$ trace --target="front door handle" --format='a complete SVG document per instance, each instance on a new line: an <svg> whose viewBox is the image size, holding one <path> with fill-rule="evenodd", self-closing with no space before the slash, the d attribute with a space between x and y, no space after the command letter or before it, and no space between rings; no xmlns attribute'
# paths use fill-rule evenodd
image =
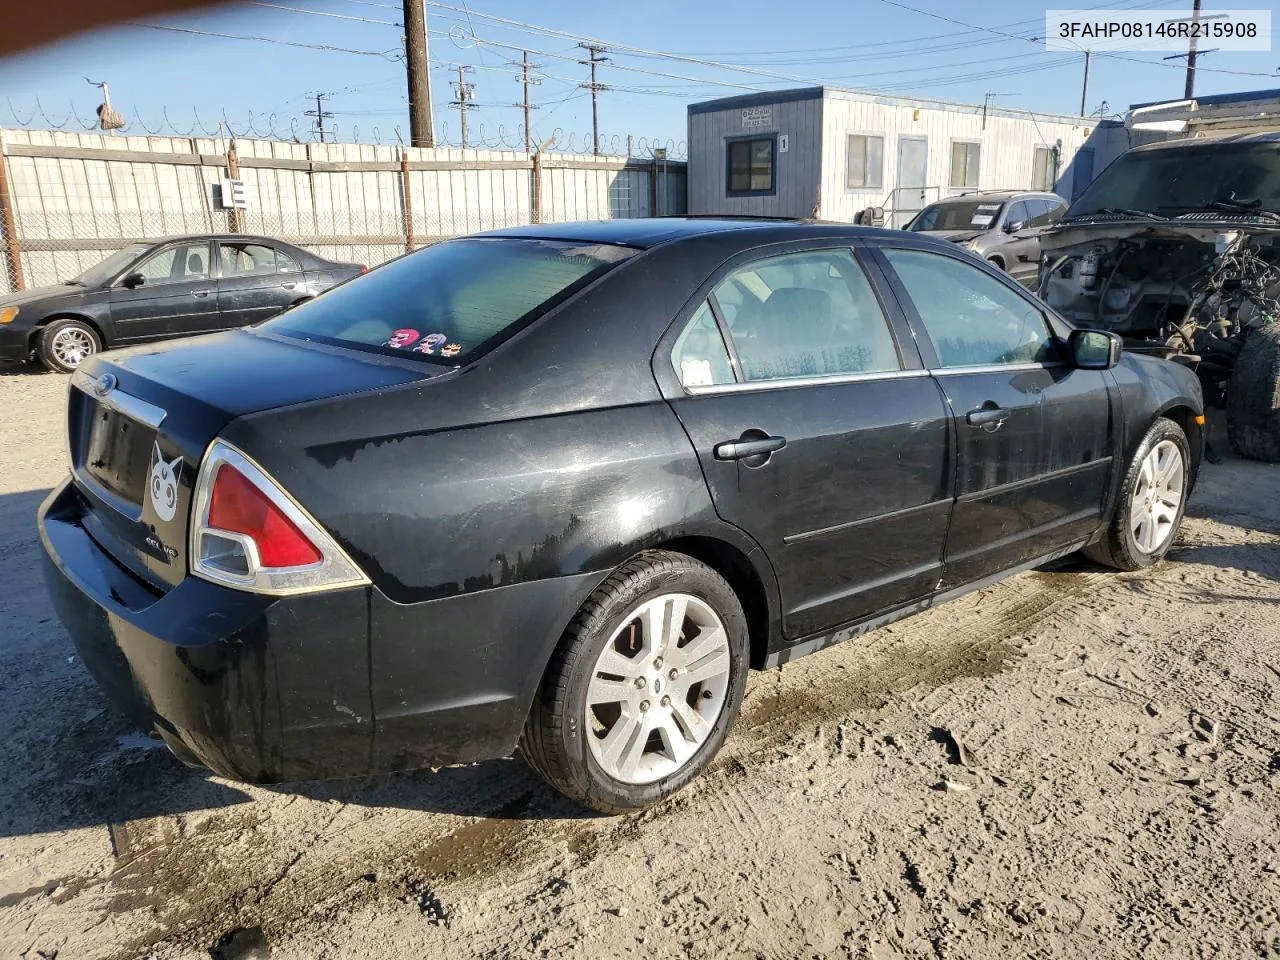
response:
<svg viewBox="0 0 1280 960"><path fill-rule="evenodd" d="M207 289L202 290L196 290L192 292L193 297L202 298L207 297L211 291Z"/></svg>
<svg viewBox="0 0 1280 960"><path fill-rule="evenodd" d="M281 282L281 286L285 289L290 290L295 289L298 283L292 281Z"/></svg>
<svg viewBox="0 0 1280 960"><path fill-rule="evenodd" d="M966 417L968 424L992 430L998 429L1011 415L1011 411L991 404L969 412Z"/></svg>
<svg viewBox="0 0 1280 960"><path fill-rule="evenodd" d="M723 442L715 446L713 452L715 459L724 461L745 459L757 456L768 455L785 447L787 441L784 437L776 436L768 436L761 439L754 439Z"/></svg>

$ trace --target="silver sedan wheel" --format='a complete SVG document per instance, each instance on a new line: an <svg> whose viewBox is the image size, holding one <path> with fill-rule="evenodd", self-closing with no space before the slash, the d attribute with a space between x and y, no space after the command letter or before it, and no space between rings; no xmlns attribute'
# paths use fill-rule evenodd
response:
<svg viewBox="0 0 1280 960"><path fill-rule="evenodd" d="M731 657L728 637L720 618L706 602L687 594L665 594L640 604L608 640L593 669L586 697L586 726L592 756L607 775L627 784L648 784L678 772L706 741L724 707L730 676Z"/></svg>
<svg viewBox="0 0 1280 960"><path fill-rule="evenodd" d="M1181 449L1170 440L1162 440L1149 451L1140 468L1130 505L1130 526L1137 548L1144 553L1154 553L1166 544L1173 534L1183 496L1185 467Z"/></svg>
<svg viewBox="0 0 1280 960"><path fill-rule="evenodd" d="M66 327L56 332L50 346L52 352L59 362L69 368L75 368L88 356L94 352L95 348L91 336L84 330L74 327Z"/></svg>

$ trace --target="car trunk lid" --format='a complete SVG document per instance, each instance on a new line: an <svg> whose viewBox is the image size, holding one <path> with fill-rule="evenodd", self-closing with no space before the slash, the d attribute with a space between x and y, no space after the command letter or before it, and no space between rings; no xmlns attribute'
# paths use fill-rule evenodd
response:
<svg viewBox="0 0 1280 960"><path fill-rule="evenodd" d="M390 388L440 375L447 367L327 347L242 330L173 344L100 355L85 362L73 377L68 403L68 437L75 484L82 501L82 525L100 546L157 592L163 592L186 577L189 509L200 462L209 444L230 421L245 414L349 394Z"/></svg>

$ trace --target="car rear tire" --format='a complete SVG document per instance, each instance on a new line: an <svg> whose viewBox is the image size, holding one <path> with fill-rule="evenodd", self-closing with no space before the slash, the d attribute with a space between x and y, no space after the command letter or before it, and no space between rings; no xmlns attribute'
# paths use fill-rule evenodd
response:
<svg viewBox="0 0 1280 960"><path fill-rule="evenodd" d="M1280 462L1280 322L1273 322L1252 331L1244 343L1227 386L1226 415L1228 438L1233 449L1244 458L1268 462Z"/></svg>
<svg viewBox="0 0 1280 960"><path fill-rule="evenodd" d="M1000 270L1005 272L1006 268L1004 261L999 257L991 257L987 259L991 265Z"/></svg>
<svg viewBox="0 0 1280 960"><path fill-rule="evenodd" d="M1091 560L1123 571L1135 571L1150 567L1163 558L1175 541L1183 518L1190 488L1191 460L1189 444L1182 428L1171 420L1159 418L1152 424L1139 446L1124 477L1117 506L1103 539L1084 548L1083 553Z"/></svg>
<svg viewBox="0 0 1280 960"><path fill-rule="evenodd" d="M88 357L102 350L102 342L96 331L82 321L68 318L50 322L40 334L37 347L37 353L42 363L49 369L56 372L71 373Z"/></svg>
<svg viewBox="0 0 1280 960"><path fill-rule="evenodd" d="M520 752L530 767L561 793L601 813L616 814L650 805L681 789L703 770L719 750L740 709L747 673L748 629L740 601L728 583L708 566L682 554L648 550L624 564L595 590L568 627L543 678L520 741Z"/></svg>

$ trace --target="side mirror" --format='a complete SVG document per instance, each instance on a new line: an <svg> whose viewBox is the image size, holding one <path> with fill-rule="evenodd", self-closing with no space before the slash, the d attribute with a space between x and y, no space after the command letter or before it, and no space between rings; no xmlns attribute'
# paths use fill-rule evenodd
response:
<svg viewBox="0 0 1280 960"><path fill-rule="evenodd" d="M135 272L127 275L121 280L121 285L127 288L132 289L145 284L145 277L140 273Z"/></svg>
<svg viewBox="0 0 1280 960"><path fill-rule="evenodd" d="M1074 366L1080 369L1091 369L1104 370L1113 368L1119 363L1123 349L1123 339L1115 333L1097 330L1076 330L1070 335L1069 346Z"/></svg>
<svg viewBox="0 0 1280 960"><path fill-rule="evenodd" d="M1016 221L1005 224L1004 232L1011 234L1018 232L1026 227L1026 221Z"/></svg>

